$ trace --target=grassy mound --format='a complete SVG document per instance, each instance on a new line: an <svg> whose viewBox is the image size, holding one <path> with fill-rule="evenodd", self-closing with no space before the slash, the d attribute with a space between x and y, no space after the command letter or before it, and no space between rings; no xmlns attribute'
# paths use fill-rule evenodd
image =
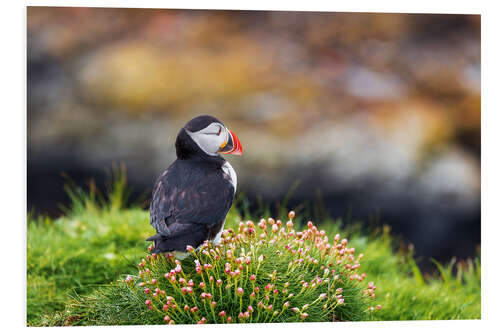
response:
<svg viewBox="0 0 500 333"><path fill-rule="evenodd" d="M169 255L149 255L139 263L138 276L129 276L97 297L93 296L72 307L73 318L85 318L87 323L130 324L186 323L281 322L347 320L362 320L371 318L370 313L376 309L374 302L376 285L363 281L366 275L358 272L363 254L355 255L355 249L348 246L347 239L340 239L340 235L336 235L330 244L324 230L318 230L310 221L306 230L295 232L291 219L284 227L280 220L261 220L257 228L252 221L240 222L237 233L231 227L223 233L222 242L218 247L206 242L199 251L190 248L191 256L182 262Z"/></svg>
<svg viewBox="0 0 500 333"><path fill-rule="evenodd" d="M355 254L363 253L362 266L353 272L361 277L363 272L367 274L367 279L377 281L376 301L362 295L369 280L345 279L345 274L339 274L339 282L333 282L331 270L350 272L345 266L330 267L326 258L321 259L319 249L304 239L311 250L306 254L318 260L318 265L302 263L302 268L290 273L285 258L295 258L284 246L291 242L291 238L281 238L279 230L283 227L287 233L286 223L273 234L271 225L267 225L267 239L278 235L279 241L256 249L262 229L254 225L256 233L250 242L243 231L239 230L240 215L235 209L231 210L225 226L236 230L225 237L233 240L223 244L216 264L210 248L206 249L211 256L198 253L203 275L197 275L192 258L184 260L181 265L185 281L193 280L193 296L197 299L186 304L164 275L178 265L171 259L162 257L146 260L139 276L137 263L147 256L145 239L152 234L148 212L139 208L123 209L123 185L114 187L106 200L80 190L72 191L74 204L65 216L56 220L29 218L28 227L27 298L28 326L55 325L103 325L137 323L143 324L164 322L165 316L178 323L189 321L180 313L164 313L165 296L175 297L179 310L185 311L183 305L197 306L199 319L214 322L210 302L215 301L214 315L218 322L229 319L238 323L240 311L243 315L242 320L255 321L257 312L261 313L260 320L274 321L303 320L301 314L306 313L305 320L332 320L334 315L339 320L480 319L480 257L463 262L437 266L437 273L433 275L421 275L411 252L394 251L394 242L387 227L367 232L357 224L345 226L338 220L324 220L320 225L333 246L337 232L349 239L347 249L355 248ZM316 275L323 280L312 292L300 292L302 279L310 288ZM233 274L237 268L240 272L237 281L221 271L226 262L230 263ZM233 293L229 295L224 288L221 301L217 285L218 278L225 288L229 285ZM249 267L244 260L242 271L236 263L237 258L246 258L252 253ZM206 263L219 268L219 275L203 270ZM299 216L294 221L295 227L310 230ZM252 281L259 288L259 292L250 303ZM338 305L335 300L341 287L344 304ZM202 303L201 292L210 293L212 300ZM293 294L297 302L285 298L284 289ZM280 262L276 250L281 251L283 264L272 266L272 262ZM227 249L234 243L232 258L227 258ZM265 286L274 285L267 301ZM273 306L270 311L258 306L259 302ZM321 265L330 270L329 276L324 278ZM252 305L253 315L245 318L248 306ZM138 285L151 282L154 277L158 286ZM214 276L215 286L212 292L209 275ZM238 287L243 288L241 311ZM260 255L264 255L261 266L256 274ZM206 290L202 291L199 285L203 277ZM287 310L280 314L286 301L290 301ZM152 297L157 287L160 293L157 298ZM190 323L197 319L190 311ZM144 302L151 299L151 310ZM237 241L238 234L242 235L244 242ZM125 283L128 273L133 279ZM360 258L354 254L354 264ZM176 275L177 287L181 277ZM271 276L276 269L276 280ZM251 281L251 272L257 276ZM144 291L145 287L150 289L148 295ZM376 311L377 303L383 307ZM274 299L275 288L279 292ZM219 315L225 310L225 318Z"/></svg>

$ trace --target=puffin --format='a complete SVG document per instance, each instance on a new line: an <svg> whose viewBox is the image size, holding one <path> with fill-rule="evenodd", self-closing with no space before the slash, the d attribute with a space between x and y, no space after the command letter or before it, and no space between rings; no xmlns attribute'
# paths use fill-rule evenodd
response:
<svg viewBox="0 0 500 333"><path fill-rule="evenodd" d="M169 252L174 253L175 257L182 260L189 256L188 246L197 249L207 240L219 245L227 214L234 200L237 184L237 176L231 164L223 158L221 154L242 155L243 151L242 146L237 136L215 117L208 115L202 115L192 119L181 128L176 138L175 145L177 159L164 171L154 184L150 206L150 224L156 231L155 235L146 240L155 242L152 253L162 253Z"/></svg>

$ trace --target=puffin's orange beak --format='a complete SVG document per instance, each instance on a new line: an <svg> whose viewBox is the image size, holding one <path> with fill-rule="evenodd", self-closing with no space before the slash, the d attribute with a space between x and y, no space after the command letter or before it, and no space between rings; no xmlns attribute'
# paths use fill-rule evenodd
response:
<svg viewBox="0 0 500 333"><path fill-rule="evenodd" d="M232 131L228 129L228 138L226 142L221 147L219 151L220 153L225 154L242 155L243 151L242 146L238 138Z"/></svg>

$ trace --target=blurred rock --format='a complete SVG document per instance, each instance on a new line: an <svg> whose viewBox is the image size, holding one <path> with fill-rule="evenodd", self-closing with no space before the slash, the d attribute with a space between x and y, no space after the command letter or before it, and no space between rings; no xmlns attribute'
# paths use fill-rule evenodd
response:
<svg viewBox="0 0 500 333"><path fill-rule="evenodd" d="M281 201L299 179L300 183L291 198L290 205L300 205L305 201L318 203L318 192L331 215L367 221L376 214L406 241L415 243L418 255L443 259L473 255L480 240L480 138L481 105L480 84L480 17L472 15L444 15L269 12L28 7L28 208L57 215L59 202L68 203L62 191L63 171L81 185L93 176L101 187L113 162L124 162L127 166L129 181L134 188L134 198L148 198L154 180L175 158L174 140L180 127L195 115L209 113L222 119L241 138L245 153L241 158L228 157L238 173L239 190L249 196L255 208L258 196L270 207Z"/></svg>

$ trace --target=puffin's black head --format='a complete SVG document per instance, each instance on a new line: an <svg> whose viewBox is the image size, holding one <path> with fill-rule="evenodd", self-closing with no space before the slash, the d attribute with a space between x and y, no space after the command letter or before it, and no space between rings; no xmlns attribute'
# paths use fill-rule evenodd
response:
<svg viewBox="0 0 500 333"><path fill-rule="evenodd" d="M241 155L243 151L240 141L233 132L226 128L224 124L215 117L207 115L203 115L194 118L187 123L180 131L176 140L176 149L177 157L181 159L186 159L195 156L219 156L219 153L228 154Z"/></svg>

